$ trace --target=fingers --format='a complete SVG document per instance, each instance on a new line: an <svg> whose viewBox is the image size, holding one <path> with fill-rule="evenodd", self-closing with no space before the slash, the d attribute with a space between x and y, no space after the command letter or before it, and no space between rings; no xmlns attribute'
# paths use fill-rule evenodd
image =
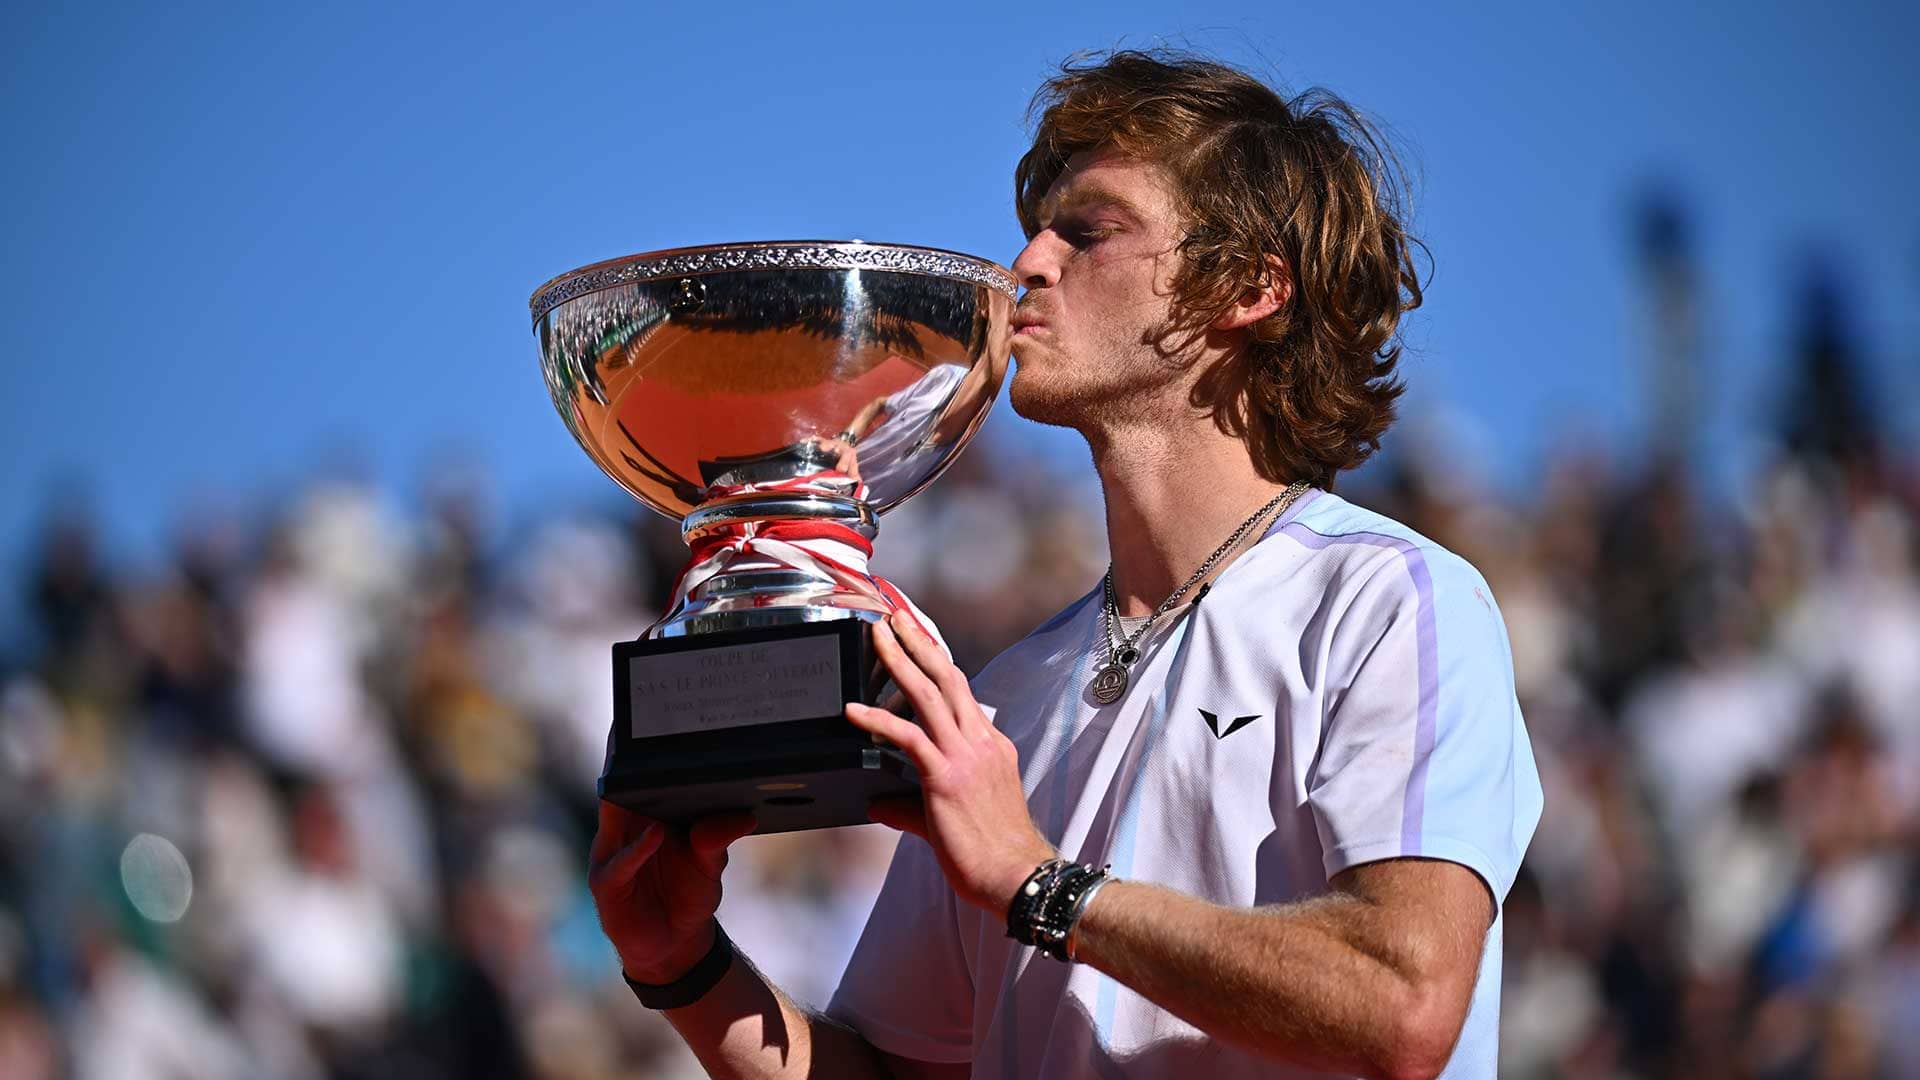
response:
<svg viewBox="0 0 1920 1080"><path fill-rule="evenodd" d="M603 798L598 805L598 825L590 850L589 865L597 865L611 857L613 853L639 835L650 825L655 824L655 820L635 813Z"/></svg>
<svg viewBox="0 0 1920 1080"><path fill-rule="evenodd" d="M922 776L933 775L945 761L927 732L918 725L888 711L857 703L848 703L844 712L849 721L859 728L889 741L898 746L906 753Z"/></svg>
<svg viewBox="0 0 1920 1080"><path fill-rule="evenodd" d="M615 850L607 858L595 860L589 876L590 888L597 892L611 889L617 893L628 885L641 868L659 849L666 837L666 829L657 821L646 826L632 842Z"/></svg>
<svg viewBox="0 0 1920 1080"><path fill-rule="evenodd" d="M957 730L952 713L941 690L907 651L894 627L896 616L874 623L873 635L876 651L892 674L896 684L910 702L936 744L957 737Z"/></svg>
<svg viewBox="0 0 1920 1080"><path fill-rule="evenodd" d="M870 801L868 812L871 821L927 839L924 805L920 798L909 796L883 796Z"/></svg>
<svg viewBox="0 0 1920 1080"><path fill-rule="evenodd" d="M992 727L978 707L964 673L955 665L940 646L922 629L901 613L896 613L889 622L898 628L895 636L919 671L928 676L939 692L957 731L972 741L978 741L991 733Z"/></svg>
<svg viewBox="0 0 1920 1080"><path fill-rule="evenodd" d="M854 444L842 438L818 440L819 447L835 457L834 469L847 474L854 479L859 479L858 466L858 453Z"/></svg>
<svg viewBox="0 0 1920 1080"><path fill-rule="evenodd" d="M884 699L876 703L877 707L886 711L911 718L911 706L906 697L896 686Z"/></svg>
<svg viewBox="0 0 1920 1080"><path fill-rule="evenodd" d="M688 835L689 847L695 861L708 876L717 879L726 864L728 846L752 832L757 826L757 820L751 812L736 811L704 817L690 827Z"/></svg>

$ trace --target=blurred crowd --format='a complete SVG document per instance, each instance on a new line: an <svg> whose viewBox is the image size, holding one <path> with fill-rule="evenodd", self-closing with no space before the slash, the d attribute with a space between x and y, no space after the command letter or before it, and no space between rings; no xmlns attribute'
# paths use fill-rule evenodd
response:
<svg viewBox="0 0 1920 1080"><path fill-rule="evenodd" d="M700 1075L672 1032L632 1000L598 926L583 870L598 808L593 793L612 713L610 644L635 637L653 620L687 554L674 525L637 508L547 519L513 536L495 526L480 486L453 479L435 486L412 521L358 483L323 481L263 521L209 517L187 522L163 567L113 566L84 515L58 511L45 526L23 590L33 630L0 667L0 1077L671 1077ZM970 670L1086 588L1101 570L1098 513L1062 502L1048 483L1000 484L985 452L956 466L933 495L888 516L878 566L931 610ZM823 1006L862 926L895 842L890 830L866 827L751 839L735 847L723 915L732 937L799 999Z"/></svg>
<svg viewBox="0 0 1920 1080"><path fill-rule="evenodd" d="M609 645L648 626L685 554L671 525L633 510L499 528L477 485L442 483L406 516L355 484L329 481L262 520L192 521L163 567L116 565L80 514L51 514L20 594L33 628L0 665L0 1077L535 1077L576 1080L700 1075L670 1030L628 996L584 885L597 775L611 712ZM1845 349L1808 339L1767 461L1731 497L1702 493L1684 453L1558 455L1524 498L1503 496L1426 447L1373 465L1340 489L1464 553L1490 581L1510 627L1517 681L1547 791L1547 811L1507 906L1503 1075L1533 1077L1918 1077L1920 1068L1920 460L1873 425L1871 395L1848 381ZM885 521L876 564L929 610L969 671L1098 581L1104 548L1097 500L990 434L943 479ZM871 826L746 840L736 847L721 917L747 953L799 999L823 1005L863 923L895 838Z"/></svg>

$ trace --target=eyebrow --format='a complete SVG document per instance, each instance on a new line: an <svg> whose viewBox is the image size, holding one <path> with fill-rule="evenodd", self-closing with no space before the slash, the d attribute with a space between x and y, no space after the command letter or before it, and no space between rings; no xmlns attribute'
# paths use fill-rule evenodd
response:
<svg viewBox="0 0 1920 1080"><path fill-rule="evenodd" d="M1076 186L1064 198L1056 200L1051 198L1043 200L1038 209L1043 220L1049 220L1063 210L1082 209L1091 206L1112 206L1137 221L1142 219L1140 208L1132 201L1109 188L1098 184L1089 184L1084 186Z"/></svg>

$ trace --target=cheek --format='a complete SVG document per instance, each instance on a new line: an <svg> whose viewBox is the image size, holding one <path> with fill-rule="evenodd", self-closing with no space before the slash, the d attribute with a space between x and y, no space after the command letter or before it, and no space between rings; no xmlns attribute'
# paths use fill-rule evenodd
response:
<svg viewBox="0 0 1920 1080"><path fill-rule="evenodd" d="M1097 258L1090 261L1079 283L1082 310L1101 313L1102 321L1107 321L1116 316L1124 318L1139 313L1163 309L1172 293L1173 274L1162 267L1164 260L1136 256Z"/></svg>

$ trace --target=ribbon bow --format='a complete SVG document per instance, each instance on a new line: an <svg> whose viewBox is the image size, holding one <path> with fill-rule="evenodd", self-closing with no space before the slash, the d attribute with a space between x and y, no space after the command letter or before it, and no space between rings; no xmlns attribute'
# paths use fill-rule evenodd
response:
<svg viewBox="0 0 1920 1080"><path fill-rule="evenodd" d="M694 589L723 570L790 569L837 588L864 593L877 592L891 610L906 610L913 622L950 656L950 651L931 621L894 584L867 571L872 552L871 543L854 529L834 522L800 519L743 522L714 529L694 542L688 564L676 579L667 611L656 627L682 610ZM865 485L844 473L828 470L805 477L769 483L742 484L709 489L710 496L774 493L810 493L859 498L866 494Z"/></svg>

